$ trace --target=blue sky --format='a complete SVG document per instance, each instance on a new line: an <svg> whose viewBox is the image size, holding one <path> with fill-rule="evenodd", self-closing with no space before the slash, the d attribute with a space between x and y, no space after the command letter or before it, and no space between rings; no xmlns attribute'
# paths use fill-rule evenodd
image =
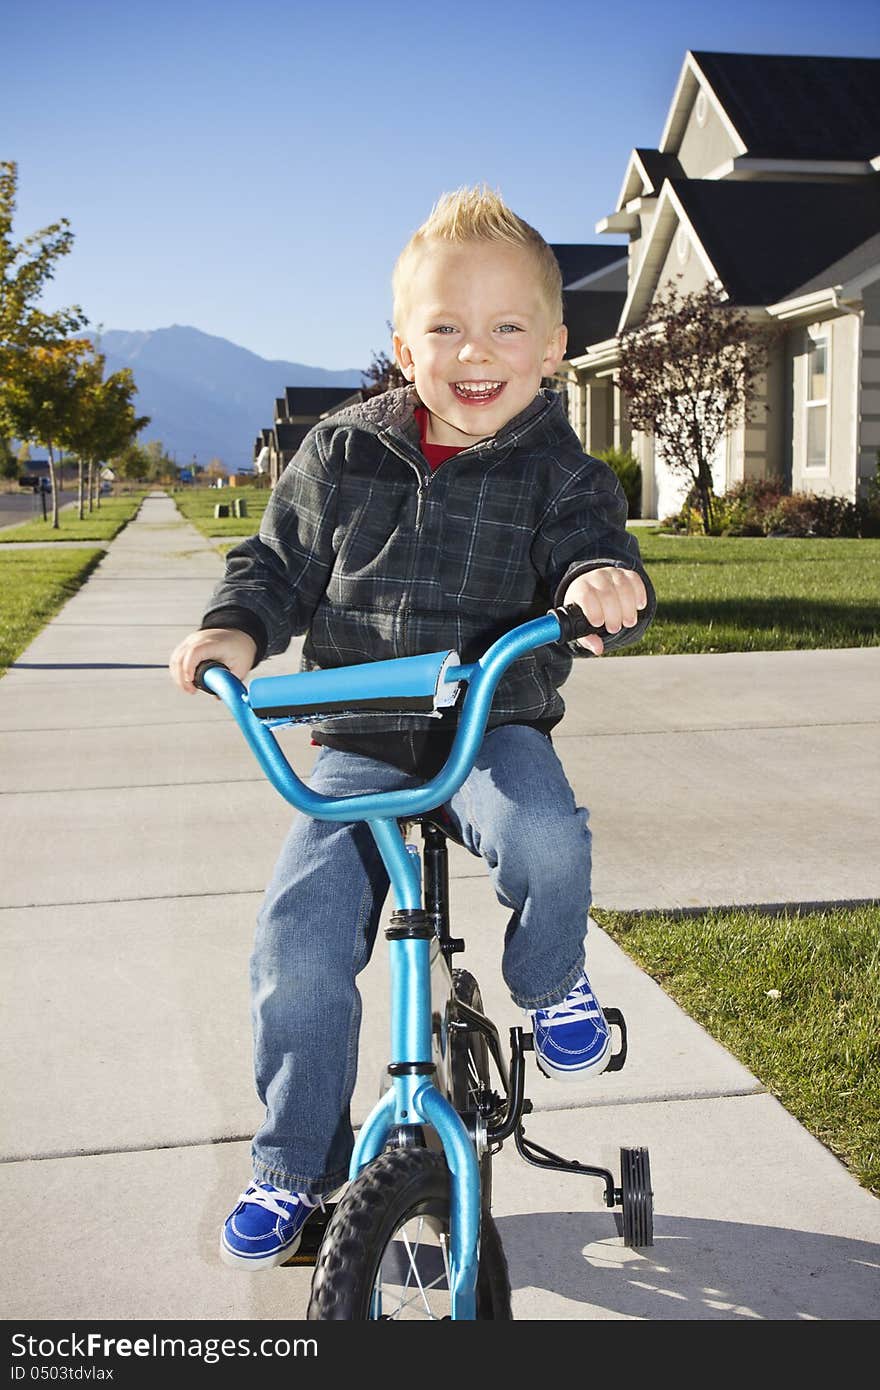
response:
<svg viewBox="0 0 880 1390"><path fill-rule="evenodd" d="M875 0L740 0L724 7L698 0L548 5L524 0L300 4L298 0L180 1L32 0L7 8L2 27L4 58L0 100L0 158L19 162L18 237L64 215L77 237L45 300L50 307L76 302L104 328L151 329L181 322L230 339L262 355L331 368L363 367L387 341L390 272L398 250L444 190L485 180L551 241L600 241L594 223L613 209L631 147L657 145L686 50L880 56L880 7Z"/></svg>

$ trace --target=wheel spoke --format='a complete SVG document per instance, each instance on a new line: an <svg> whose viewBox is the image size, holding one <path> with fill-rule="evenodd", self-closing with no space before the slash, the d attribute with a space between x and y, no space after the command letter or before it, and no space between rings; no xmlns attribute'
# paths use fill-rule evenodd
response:
<svg viewBox="0 0 880 1390"><path fill-rule="evenodd" d="M404 1229L400 1231L406 1248L412 1274L414 1274L423 1301L429 1317L433 1317L421 1280L412 1249ZM418 1252L424 1218L420 1217L418 1227L415 1248L416 1253ZM404 1289L404 1294L409 1286L410 1275L408 1274Z"/></svg>

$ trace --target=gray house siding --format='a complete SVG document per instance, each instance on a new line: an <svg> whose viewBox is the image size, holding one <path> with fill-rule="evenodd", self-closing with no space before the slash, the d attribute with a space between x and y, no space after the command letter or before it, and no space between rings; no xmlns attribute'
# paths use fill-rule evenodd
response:
<svg viewBox="0 0 880 1390"><path fill-rule="evenodd" d="M860 407L859 469L860 491L864 493L867 483L875 478L880 460L880 281L865 287L863 292L864 316L862 336L862 358L860 388Z"/></svg>
<svg viewBox="0 0 880 1390"><path fill-rule="evenodd" d="M735 157L739 151L719 116L711 99L707 97L705 123L701 128L696 117L697 101L692 105L680 147L676 154L687 178L702 178L720 165Z"/></svg>

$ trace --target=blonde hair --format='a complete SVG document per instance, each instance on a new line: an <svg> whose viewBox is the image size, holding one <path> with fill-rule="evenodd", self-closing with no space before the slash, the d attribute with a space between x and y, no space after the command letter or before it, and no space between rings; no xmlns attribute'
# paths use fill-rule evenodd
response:
<svg viewBox="0 0 880 1390"><path fill-rule="evenodd" d="M555 328L563 322L562 277L555 255L540 233L511 210L503 201L500 195L484 185L460 188L439 198L427 219L412 236L398 257L392 275L394 326L399 329L403 315L407 289L417 255L431 239L459 245L469 242L500 243L527 249L534 258L541 294Z"/></svg>

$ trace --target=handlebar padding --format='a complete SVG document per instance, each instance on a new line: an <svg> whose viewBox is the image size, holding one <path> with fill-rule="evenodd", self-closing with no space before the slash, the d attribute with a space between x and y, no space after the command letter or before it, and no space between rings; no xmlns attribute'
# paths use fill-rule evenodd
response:
<svg viewBox="0 0 880 1390"><path fill-rule="evenodd" d="M204 682L203 678L205 673L212 668L219 668L225 670L230 669L223 663L213 659L208 659L199 663L196 668L193 678L193 682L196 688L207 693L212 693Z"/></svg>
<svg viewBox="0 0 880 1390"><path fill-rule="evenodd" d="M563 607L554 608L550 610L559 622L560 628L559 643L566 643L587 635L594 634L606 639L612 635L603 625L593 625L579 606L575 604L570 604Z"/></svg>

